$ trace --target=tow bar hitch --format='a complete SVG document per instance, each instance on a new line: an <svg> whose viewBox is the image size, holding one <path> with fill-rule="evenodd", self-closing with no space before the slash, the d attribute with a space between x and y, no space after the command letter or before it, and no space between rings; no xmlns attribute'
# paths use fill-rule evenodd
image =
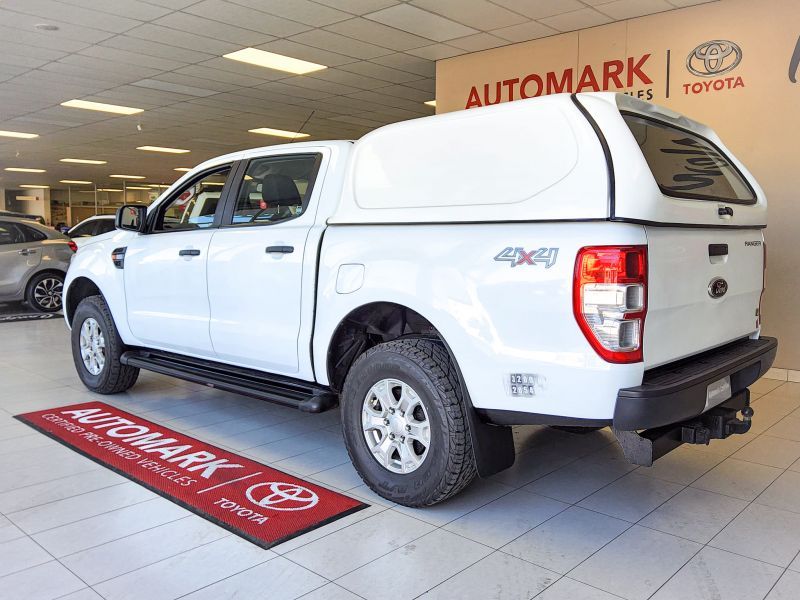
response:
<svg viewBox="0 0 800 600"><path fill-rule="evenodd" d="M720 405L691 420L637 432L613 429L627 459L632 463L643 466L652 466L653 461L663 456L684 443L708 445L712 439L724 439L734 434L743 434L749 431L754 412L750 405L750 394L748 389L744 389ZM741 419L736 417L741 411Z"/></svg>

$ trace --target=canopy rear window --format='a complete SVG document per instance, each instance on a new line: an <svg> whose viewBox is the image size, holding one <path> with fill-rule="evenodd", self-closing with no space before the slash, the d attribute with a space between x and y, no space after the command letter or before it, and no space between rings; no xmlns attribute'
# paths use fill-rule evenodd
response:
<svg viewBox="0 0 800 600"><path fill-rule="evenodd" d="M660 121L624 112L623 117L639 145L651 171L663 193L668 196L746 204L754 204L756 200L754 191L730 159L712 142L696 134Z"/></svg>

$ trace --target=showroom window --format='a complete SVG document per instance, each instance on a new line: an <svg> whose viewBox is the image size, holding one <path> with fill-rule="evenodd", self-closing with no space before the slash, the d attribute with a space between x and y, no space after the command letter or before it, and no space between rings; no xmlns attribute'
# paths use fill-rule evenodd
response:
<svg viewBox="0 0 800 600"><path fill-rule="evenodd" d="M159 211L153 231L159 232L183 230L193 230L211 227L214 223L214 218L219 204L219 200L225 183L231 170L230 165L193 181L176 192Z"/></svg>
<svg viewBox="0 0 800 600"><path fill-rule="evenodd" d="M719 148L707 139L683 129L675 127L663 122L627 113L623 117L640 147L651 171L663 193L670 196L746 204L756 203L755 194L737 168Z"/></svg>
<svg viewBox="0 0 800 600"><path fill-rule="evenodd" d="M265 157L253 160L249 163L241 185L233 215L227 224L238 225L273 224L293 219L302 215L306 210L321 159L320 154L298 154L300 155Z"/></svg>

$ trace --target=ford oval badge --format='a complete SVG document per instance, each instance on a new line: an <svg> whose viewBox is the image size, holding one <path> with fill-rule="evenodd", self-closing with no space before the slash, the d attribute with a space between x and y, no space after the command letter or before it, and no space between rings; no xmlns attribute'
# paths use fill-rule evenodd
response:
<svg viewBox="0 0 800 600"><path fill-rule="evenodd" d="M727 293L728 289L728 284L726 280L720 277L718 277L711 280L708 287L708 293L710 297L717 299L723 297Z"/></svg>

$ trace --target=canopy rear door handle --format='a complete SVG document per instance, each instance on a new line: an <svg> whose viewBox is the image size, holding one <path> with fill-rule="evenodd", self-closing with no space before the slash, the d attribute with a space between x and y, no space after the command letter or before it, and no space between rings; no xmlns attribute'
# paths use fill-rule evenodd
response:
<svg viewBox="0 0 800 600"><path fill-rule="evenodd" d="M201 252L200 251L199 249L183 249L179 251L179 256L199 256Z"/></svg>
<svg viewBox="0 0 800 600"><path fill-rule="evenodd" d="M294 246L268 246L266 249L266 253L278 253L289 254L294 252Z"/></svg>
<svg viewBox="0 0 800 600"><path fill-rule="evenodd" d="M728 244L723 243L721 244L709 244L708 247L709 257L719 256L724 256L728 254Z"/></svg>

